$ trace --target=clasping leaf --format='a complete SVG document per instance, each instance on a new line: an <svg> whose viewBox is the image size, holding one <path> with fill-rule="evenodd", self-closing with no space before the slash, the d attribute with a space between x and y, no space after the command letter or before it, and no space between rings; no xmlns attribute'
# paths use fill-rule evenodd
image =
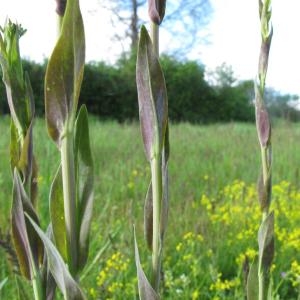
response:
<svg viewBox="0 0 300 300"><path fill-rule="evenodd" d="M45 108L47 125L49 134L59 147L65 131L69 125L66 123L70 122L71 127L74 122L83 74L85 55L85 42L83 22L79 7L79 0L68 0L62 27L61 34L51 56L47 67L45 81Z"/></svg>
<svg viewBox="0 0 300 300"><path fill-rule="evenodd" d="M157 148L161 151L163 145L166 131L168 111L166 86L164 76L158 59L154 51L150 37L144 25L141 29L138 50L136 76L138 94L139 110L140 122L146 156L149 161L154 157Z"/></svg>

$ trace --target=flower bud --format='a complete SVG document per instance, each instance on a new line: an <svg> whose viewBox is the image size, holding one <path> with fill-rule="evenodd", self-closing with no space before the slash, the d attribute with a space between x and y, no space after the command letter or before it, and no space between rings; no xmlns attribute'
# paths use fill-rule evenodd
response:
<svg viewBox="0 0 300 300"><path fill-rule="evenodd" d="M63 17L65 12L67 1L68 0L56 0L57 5L56 9L56 13L60 16Z"/></svg>
<svg viewBox="0 0 300 300"><path fill-rule="evenodd" d="M148 13L151 20L153 22L158 25L160 25L163 19L165 14L166 0L148 0Z"/></svg>

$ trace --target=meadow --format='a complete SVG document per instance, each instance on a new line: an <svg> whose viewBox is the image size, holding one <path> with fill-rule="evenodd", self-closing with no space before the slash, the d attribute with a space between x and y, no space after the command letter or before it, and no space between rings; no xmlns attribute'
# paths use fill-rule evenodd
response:
<svg viewBox="0 0 300 300"><path fill-rule="evenodd" d="M163 299L244 299L244 274L257 252L257 231L262 217L257 198L256 186L260 165L260 152L255 124L231 123L200 126L183 123L170 125L171 153L169 167L170 212L164 250L162 289ZM146 248L143 236L143 210L144 200L150 178L150 170L144 156L139 124L135 123L100 122L95 118L90 118L90 133L95 166L95 200L91 230L89 262L81 275L82 286L89 299L138 299L133 240L133 223L135 227L140 248L141 261L148 262L151 254ZM274 299L300 299L300 179L300 124L275 122L273 129L273 197L272 207L275 211L275 257L272 269ZM44 121L39 119L35 121L34 141L39 170L38 184L39 188L38 205L42 228L46 229L49 222L48 205L49 188L59 163L59 154L54 143L47 138ZM0 224L2 239L9 227L9 215L12 185L9 163L9 118L2 116L0 124ZM9 278L0 290L0 299L16 299L16 278L11 272L11 266L2 248L0 248L0 281ZM22 281L23 288L28 291L28 299L32 299L30 285ZM143 265L146 270L151 266Z"/></svg>

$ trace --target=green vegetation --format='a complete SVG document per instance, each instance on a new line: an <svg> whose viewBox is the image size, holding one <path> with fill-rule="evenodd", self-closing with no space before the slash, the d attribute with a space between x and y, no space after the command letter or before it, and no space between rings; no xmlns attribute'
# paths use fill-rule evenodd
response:
<svg viewBox="0 0 300 300"><path fill-rule="evenodd" d="M169 57L159 56L159 26L164 18L166 0L148 0L148 10L151 23L150 35L142 25L136 54L121 58L114 67L103 64L92 64L81 97L103 121L92 118L91 136L86 106L82 106L77 113L85 63L85 41L83 23L78 0L57 1L59 35L45 72L44 89L40 88L41 78L34 84L38 93L44 90L46 126L37 118L35 112L43 114L40 94L36 106L29 76L23 68L19 48L19 39L25 32L21 26L8 21L0 31L0 64L7 97L8 110L1 99L1 110L10 113L10 119L3 117L0 129L5 133L10 132L9 141L5 134L0 137L4 152L0 167L0 198L4 199L0 216L0 298L10 298L44 300L61 299L136 299L147 300L172 299L246 299L251 300L300 299L300 231L298 226L300 219L299 153L292 142L299 137L300 125L276 120L271 142L271 124L268 110L272 111L272 101L268 102L265 84L272 33L270 0L258 0L262 42L258 68L258 76L254 84L255 103L252 102L253 91L249 82L236 82L229 66L223 65L217 69L213 83L208 85L204 77L204 67L195 62L179 62ZM289 96L278 96L284 101L273 110L288 109L288 117L296 121L298 112L289 106ZM135 121L138 110L143 143L148 167L141 155L142 145L138 138L138 127ZM232 121L252 121L254 104L259 146L255 140L254 125ZM44 69L36 65L28 64L34 74L44 75ZM139 221L144 213L144 234L145 244L141 242L142 225ZM260 159L261 169L256 189L255 179ZM172 158L169 164L169 135L171 140ZM171 105L168 104L167 86L170 90ZM46 129L54 144L50 144L45 133ZM172 126L169 132L169 107ZM202 126L217 120L219 124ZM134 84L134 68L136 72L136 88ZM272 153L278 161L273 164ZM94 207L94 181L96 203ZM122 121L115 124L111 119ZM94 74L101 75L97 81Z"/></svg>
<svg viewBox="0 0 300 300"><path fill-rule="evenodd" d="M169 117L174 122L210 123L217 121L249 121L254 122L253 105L249 104L254 100L253 80L238 81L228 66L223 65L218 68L213 75L214 80L208 83L205 78L205 65L195 61L180 61L173 57L162 55L160 59L166 79L169 100ZM95 62L86 64L79 103L86 104L90 113L99 116L101 120L115 120L122 122L138 119L138 104L135 80L135 73L136 53L131 55L124 55L113 65L109 65L104 62ZM44 79L46 63L40 64L24 60L23 62L24 68L29 74L35 99L36 113L40 116L44 116ZM300 120L300 113L288 105L289 101L298 98L291 95L283 95L273 90L266 89L266 98L271 115L294 121ZM0 113L9 113L3 84L0 82Z"/></svg>
<svg viewBox="0 0 300 300"><path fill-rule="evenodd" d="M244 292L242 272L242 263L246 254L250 261L256 253L257 246L256 235L261 217L255 188L260 161L255 125L231 123L205 126L195 126L188 124L170 124L170 139L172 143L172 158L169 165L170 199L172 210L169 217L164 254L164 278L161 284L166 287L163 296L166 299L241 299ZM93 219L91 227L90 253L86 268L82 272L82 286L90 299L133 299L137 297L136 274L134 254L132 224L135 223L142 263L149 261L144 241L142 224L144 199L150 177L150 169L145 160L138 124L100 123L92 118L90 124L90 133L93 137L91 146L95 161L95 202ZM273 207L276 219L275 231L276 235L275 240L277 251L272 269L274 291L277 287L281 299L298 299L300 284L299 280L300 272L299 238L300 172L299 168L300 152L296 142L300 139L300 124L291 124L275 123L272 136L274 157L273 170ZM54 144L45 137L46 128L43 120L37 120L35 125L34 140L36 157L39 162L39 184L38 205L42 228L46 229L49 220L48 207L49 186L58 166L59 154ZM5 159L0 159L0 190L1 206L0 217L1 231L4 235L8 227L11 188L9 162ZM8 278L0 293L0 299L12 299L16 292L14 278L8 271L9 267L4 251L0 250L1 280ZM9 149L9 137L3 133L0 140L1 157L7 157ZM9 118L2 118L0 125L0 132L7 132L9 128ZM88 272L93 260L100 252L100 256ZM147 271L151 264L144 263L143 266ZM29 294L31 289L25 285Z"/></svg>
<svg viewBox="0 0 300 300"><path fill-rule="evenodd" d="M13 260L17 271L23 277L18 277L18 281L26 278L32 287L35 300L55 299L56 291L61 292L65 300L77 299L82 300L87 299L80 287L79 278L80 271L86 266L89 247L89 236L93 207L93 163L90 147L87 107L82 106L77 115L77 109L85 62L85 42L83 22L78 0L69 0L65 5L64 15L59 17L59 36L47 66L45 80L45 114L48 132L61 154L58 169L50 186L49 199L49 207L50 221L45 232L40 226L40 220L37 206L38 170L33 141L35 109L33 93L28 75L24 72L19 49L19 39L25 32L21 26L8 20L0 33L0 61L11 119L10 132L10 152L7 158L11 166L13 186L8 235L2 247ZM19 299L27 298L26 291L21 290L22 284L17 281ZM1 281L2 288L6 281Z"/></svg>
<svg viewBox="0 0 300 300"><path fill-rule="evenodd" d="M265 91L265 85L268 66L269 53L270 49L273 31L271 23L271 0L269 1L259 1L259 13L261 25L261 49L259 57L258 72L257 79L254 84L255 90L255 105L256 125L260 147L261 157L261 169L258 181L258 198L261 210L262 219L258 232L258 255L254 259L247 276L247 300L265 300L273 298L272 293L271 269L275 251L274 239L274 212L271 208L272 180L272 154L271 131L271 125L266 103L264 99Z"/></svg>
<svg viewBox="0 0 300 300"><path fill-rule="evenodd" d="M135 256L137 271L139 294L140 300L156 300L160 299L160 291L162 271L164 242L169 210L168 173L168 163L170 151L169 140L168 115L168 100L165 79L159 59L159 26L163 20L165 12L166 0L157 1L148 1L148 10L151 23L151 31L150 35L145 27L142 26L139 39L136 68L136 79L138 96L140 125L144 146L145 155L150 165L151 171L151 179L145 199L144 214L144 231L146 242L152 255L151 284L149 281L142 267L139 256L138 245L135 238Z"/></svg>

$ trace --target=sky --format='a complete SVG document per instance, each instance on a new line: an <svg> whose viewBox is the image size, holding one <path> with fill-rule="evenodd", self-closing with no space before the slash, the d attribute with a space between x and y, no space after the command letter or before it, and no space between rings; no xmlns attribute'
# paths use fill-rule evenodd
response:
<svg viewBox="0 0 300 300"><path fill-rule="evenodd" d="M224 63L231 65L235 75L239 80L254 79L256 75L260 45L260 28L258 14L258 0L211 0L214 11L210 22L206 28L208 42L198 41L187 58L201 61L209 72ZM269 67L266 85L284 93L300 95L300 16L300 0L273 0L272 21L274 31L270 54ZM20 39L21 56L40 62L49 57L54 46L57 34L57 27L54 0L0 0L0 26L5 23L6 17L21 23L28 32ZM80 3L84 21L86 34L86 61L97 61L102 60L113 63L124 48L123 44L111 40L112 30L109 15L103 10L99 4L102 0L81 0ZM162 30L160 48L162 52L167 51L170 37Z"/></svg>

